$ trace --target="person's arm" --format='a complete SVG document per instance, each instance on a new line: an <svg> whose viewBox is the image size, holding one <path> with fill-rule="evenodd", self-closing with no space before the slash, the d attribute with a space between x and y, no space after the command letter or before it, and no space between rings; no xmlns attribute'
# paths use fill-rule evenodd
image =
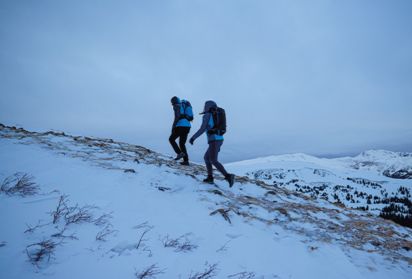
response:
<svg viewBox="0 0 412 279"><path fill-rule="evenodd" d="M180 106L179 104L175 104L174 106L173 104L174 114L174 121L172 127L172 131L173 133L173 129L177 126L176 125L180 118Z"/></svg>
<svg viewBox="0 0 412 279"><path fill-rule="evenodd" d="M207 130L209 123L211 115L210 113L206 113L203 115L203 119L202 124L198 131L191 137L190 142L192 145L194 141Z"/></svg>

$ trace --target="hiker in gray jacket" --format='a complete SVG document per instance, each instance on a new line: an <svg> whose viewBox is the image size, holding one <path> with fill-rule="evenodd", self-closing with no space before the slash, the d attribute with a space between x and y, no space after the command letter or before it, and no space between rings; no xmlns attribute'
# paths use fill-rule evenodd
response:
<svg viewBox="0 0 412 279"><path fill-rule="evenodd" d="M223 135L226 131L226 118L224 110L218 107L214 101L207 101L204 106L203 117L202 124L200 128L191 138L189 142L193 145L194 141L201 135L205 132L207 132L207 137L209 146L204 156L204 160L206 165L208 174L207 178L202 181L212 184L214 183L213 172L213 165L220 171L228 182L230 187L232 187L234 183L234 174L229 174L218 160L218 154L223 143L224 139Z"/></svg>

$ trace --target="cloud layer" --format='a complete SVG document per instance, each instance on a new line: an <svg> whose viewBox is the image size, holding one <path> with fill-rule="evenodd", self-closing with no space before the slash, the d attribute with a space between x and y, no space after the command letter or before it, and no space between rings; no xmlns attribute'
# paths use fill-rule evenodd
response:
<svg viewBox="0 0 412 279"><path fill-rule="evenodd" d="M61 129L76 134L88 134L110 137L152 147L164 152L172 153L167 141L172 121L172 110L169 100L174 95L189 99L198 113L206 100L213 99L227 110L229 130L222 153L222 159L229 161L271 154L298 152L321 154L349 153L371 148L385 148L412 151L412 109L412 35L411 2L341 1L251 1L10 1L0 3L0 121L9 124L19 124L32 129ZM204 141L190 150L194 159L200 161L205 147ZM199 116L192 130L200 126Z"/></svg>

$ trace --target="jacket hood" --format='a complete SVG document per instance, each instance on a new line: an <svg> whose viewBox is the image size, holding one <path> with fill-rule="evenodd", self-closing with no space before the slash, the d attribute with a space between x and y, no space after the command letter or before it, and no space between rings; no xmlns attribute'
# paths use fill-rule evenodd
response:
<svg viewBox="0 0 412 279"><path fill-rule="evenodd" d="M181 102L181 101L177 96L173 96L175 97L172 97L171 102L173 105L178 104L182 103Z"/></svg>
<svg viewBox="0 0 412 279"><path fill-rule="evenodd" d="M217 108L217 104L213 101L209 100L210 101L206 101L205 104L203 112L200 114L203 114L209 112L210 109L213 108Z"/></svg>

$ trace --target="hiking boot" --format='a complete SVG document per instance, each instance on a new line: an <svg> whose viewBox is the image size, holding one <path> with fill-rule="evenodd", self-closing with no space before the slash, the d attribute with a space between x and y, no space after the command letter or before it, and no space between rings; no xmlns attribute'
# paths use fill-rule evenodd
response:
<svg viewBox="0 0 412 279"><path fill-rule="evenodd" d="M226 181L228 181L230 189L232 187L235 181L234 182L235 178L235 175L233 174L228 174L225 178Z"/></svg>
<svg viewBox="0 0 412 279"><path fill-rule="evenodd" d="M210 176L209 176L203 180L204 183L213 184L214 182L214 178Z"/></svg>
<svg viewBox="0 0 412 279"><path fill-rule="evenodd" d="M176 161L182 159L184 156L185 158L185 153L181 152L182 153L178 154L174 160Z"/></svg>
<svg viewBox="0 0 412 279"><path fill-rule="evenodd" d="M188 166L190 165L188 161L184 161L179 163L181 164L179 165Z"/></svg>

